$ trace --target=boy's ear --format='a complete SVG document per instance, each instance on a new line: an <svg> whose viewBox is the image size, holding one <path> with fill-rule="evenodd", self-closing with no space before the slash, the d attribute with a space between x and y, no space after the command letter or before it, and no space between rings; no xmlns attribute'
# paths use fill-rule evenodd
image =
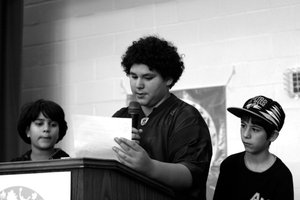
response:
<svg viewBox="0 0 300 200"><path fill-rule="evenodd" d="M170 87L170 86L173 82L173 79L171 78L170 77L167 81L167 86Z"/></svg>
<svg viewBox="0 0 300 200"><path fill-rule="evenodd" d="M29 130L30 130L28 126L26 129L26 134L29 139L30 135Z"/></svg>
<svg viewBox="0 0 300 200"><path fill-rule="evenodd" d="M276 130L274 130L272 136L269 138L270 142L274 142L277 138L279 136L279 132Z"/></svg>

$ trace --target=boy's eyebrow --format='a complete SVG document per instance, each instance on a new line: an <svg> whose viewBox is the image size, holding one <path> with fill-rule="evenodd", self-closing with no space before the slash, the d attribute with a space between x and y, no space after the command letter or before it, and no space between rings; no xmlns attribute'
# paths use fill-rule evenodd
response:
<svg viewBox="0 0 300 200"><path fill-rule="evenodd" d="M252 118L251 120L252 126L262 128L264 127L260 125L256 122L255 123L255 119L254 122ZM251 119L247 120L243 120L242 118L241 123L248 123L250 120Z"/></svg>
<svg viewBox="0 0 300 200"><path fill-rule="evenodd" d="M36 118L35 120L44 121L45 119L40 118Z"/></svg>
<svg viewBox="0 0 300 200"><path fill-rule="evenodd" d="M246 119L248 120L244 119L241 119L241 122L248 122L250 120Z"/></svg>
<svg viewBox="0 0 300 200"><path fill-rule="evenodd" d="M40 121L44 121L55 122L55 120L52 120L48 118L43 119L45 118L38 118L34 121L38 121L36 120Z"/></svg>
<svg viewBox="0 0 300 200"><path fill-rule="evenodd" d="M142 77L149 76L156 76L156 74L154 73L150 73L152 72L148 73L142 74ZM132 72L130 72L129 75L138 75L136 73Z"/></svg>

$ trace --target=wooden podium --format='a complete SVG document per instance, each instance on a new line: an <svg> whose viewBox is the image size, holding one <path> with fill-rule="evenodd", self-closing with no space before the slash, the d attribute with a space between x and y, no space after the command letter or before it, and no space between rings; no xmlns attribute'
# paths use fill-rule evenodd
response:
<svg viewBox="0 0 300 200"><path fill-rule="evenodd" d="M63 159L43 161L10 162L4 163L0 163L0 175L25 174L49 172L71 172L71 200L138 200L165 200L176 199L173 191L169 188L153 180L146 177L114 160L106 160L86 158L72 158L68 159Z"/></svg>

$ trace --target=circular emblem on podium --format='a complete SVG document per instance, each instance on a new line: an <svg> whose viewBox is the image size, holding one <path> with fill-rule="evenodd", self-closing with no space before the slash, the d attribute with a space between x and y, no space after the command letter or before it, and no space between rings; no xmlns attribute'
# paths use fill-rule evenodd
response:
<svg viewBox="0 0 300 200"><path fill-rule="evenodd" d="M22 186L14 186L5 189L1 191L0 192L0 199L3 200L44 200L37 192L29 188Z"/></svg>

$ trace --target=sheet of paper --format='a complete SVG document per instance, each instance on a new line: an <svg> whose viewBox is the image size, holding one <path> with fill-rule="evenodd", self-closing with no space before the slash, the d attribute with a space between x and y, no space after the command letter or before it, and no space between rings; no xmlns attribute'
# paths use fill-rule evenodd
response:
<svg viewBox="0 0 300 200"><path fill-rule="evenodd" d="M74 157L96 158L101 159L117 159L111 147L119 145L114 141L114 137L123 137L131 140L131 118L122 118L104 117L98 116L78 115L74 115L72 118L73 127L74 135L74 148L73 153Z"/></svg>

